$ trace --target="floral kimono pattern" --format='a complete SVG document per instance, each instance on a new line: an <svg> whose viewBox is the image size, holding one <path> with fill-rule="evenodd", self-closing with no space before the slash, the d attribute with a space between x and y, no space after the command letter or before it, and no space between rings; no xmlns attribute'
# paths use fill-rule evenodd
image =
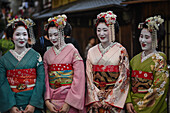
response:
<svg viewBox="0 0 170 113"><path fill-rule="evenodd" d="M110 110L102 108L102 107L94 111L97 113L97 112L101 113L108 112L112 113L113 112L123 112L122 108L123 109L128 92L129 87L128 76L129 68L129 64L128 55L125 48L117 42L113 42L115 43L112 43L105 49L102 48L101 43L95 46L88 51L87 61L86 62L87 82L87 83L86 106L88 106L88 112L94 112L93 108L91 107L92 103L100 101L101 102L107 103L113 107Z"/></svg>
<svg viewBox="0 0 170 113"><path fill-rule="evenodd" d="M169 74L169 73L167 69L166 56L164 53L160 52L154 52L146 56L144 56L144 52L142 52L134 57L131 61L130 63L131 71L131 87L129 90L128 96L126 102L127 103L131 102L138 113L165 113L167 112L166 97L168 89L169 79L168 80Z"/></svg>

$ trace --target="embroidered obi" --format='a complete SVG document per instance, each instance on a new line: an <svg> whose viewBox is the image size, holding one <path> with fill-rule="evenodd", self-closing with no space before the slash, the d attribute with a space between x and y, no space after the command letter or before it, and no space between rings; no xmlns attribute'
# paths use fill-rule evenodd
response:
<svg viewBox="0 0 170 113"><path fill-rule="evenodd" d="M62 86L64 86L71 85L71 84L73 80L73 69L71 64L52 64L50 65L49 66L49 83L51 88L54 89L58 88Z"/></svg>
<svg viewBox="0 0 170 113"><path fill-rule="evenodd" d="M149 88L151 87L153 80L153 76L152 72L147 72L134 70L132 72L131 78L132 76L132 91L135 93L147 93Z"/></svg>
<svg viewBox="0 0 170 113"><path fill-rule="evenodd" d="M33 69L21 69L7 70L7 78L10 86L13 92L20 92L24 91L33 90L34 87L36 82L36 69L32 68Z"/></svg>
<svg viewBox="0 0 170 113"><path fill-rule="evenodd" d="M99 88L101 90L113 89L114 86L119 76L119 66L117 65L109 65L105 67L103 66L105 65L93 65L93 81L97 88Z"/></svg>

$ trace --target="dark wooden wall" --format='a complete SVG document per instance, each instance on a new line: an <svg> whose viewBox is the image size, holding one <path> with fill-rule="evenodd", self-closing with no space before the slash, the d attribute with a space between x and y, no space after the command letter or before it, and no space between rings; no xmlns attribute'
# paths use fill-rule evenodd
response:
<svg viewBox="0 0 170 113"><path fill-rule="evenodd" d="M161 1L159 2L143 3L136 4L132 4L128 6L129 10L130 13L132 17L131 22L132 33L133 45L133 56L139 53L140 51L141 53L141 49L140 47L138 38L139 36L140 30L137 29L138 25L140 22L144 22L146 18L151 17L149 16L161 15L161 16L165 21L169 21L170 19L170 1L166 1L162 2ZM166 36L165 39L167 40L163 40L162 48L163 52L167 54L168 59L168 63L170 60L169 56L170 52L170 48L165 47L165 42L167 46L168 44L167 39L168 41L170 37L168 33L169 32L166 32ZM166 24L165 26L167 26Z"/></svg>
<svg viewBox="0 0 170 113"><path fill-rule="evenodd" d="M72 32L72 36L78 41L80 47L81 55L83 55L82 57L84 58L84 52L86 45L87 47L88 42L88 38L92 36L94 36L93 29L94 28L88 27L74 27Z"/></svg>

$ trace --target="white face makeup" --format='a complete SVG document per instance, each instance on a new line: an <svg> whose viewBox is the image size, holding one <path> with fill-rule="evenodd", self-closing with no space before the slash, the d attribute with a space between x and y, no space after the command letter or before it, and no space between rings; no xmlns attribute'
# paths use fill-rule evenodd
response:
<svg viewBox="0 0 170 113"><path fill-rule="evenodd" d="M101 42L102 43L108 43L109 41L109 29L107 25L103 22L104 23L99 23L97 27L97 32L96 30L97 34L97 35L99 39Z"/></svg>
<svg viewBox="0 0 170 113"><path fill-rule="evenodd" d="M26 44L28 40L28 33L26 29L24 28L26 27L20 26L16 28L13 34L13 40L15 44L16 47L21 48L25 47Z"/></svg>
<svg viewBox="0 0 170 113"><path fill-rule="evenodd" d="M55 27L50 27L48 31L50 41L51 41L54 46L55 46L59 45L60 41L59 43L59 30Z"/></svg>
<svg viewBox="0 0 170 113"><path fill-rule="evenodd" d="M151 33L147 30L149 29L143 28L145 29L142 29L139 39L139 41L141 45L141 47L143 51L147 51L152 49L152 42Z"/></svg>

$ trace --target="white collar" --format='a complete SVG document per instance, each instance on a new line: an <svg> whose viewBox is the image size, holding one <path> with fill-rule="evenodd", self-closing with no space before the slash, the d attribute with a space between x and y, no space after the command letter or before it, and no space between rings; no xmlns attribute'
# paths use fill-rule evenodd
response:
<svg viewBox="0 0 170 113"><path fill-rule="evenodd" d="M142 52L141 57L141 62L143 62L154 54L158 52L155 50L153 52L145 56L145 51Z"/></svg>
<svg viewBox="0 0 170 113"><path fill-rule="evenodd" d="M21 60L25 55L31 48L27 48L20 54L19 55L16 51L15 53L15 50L10 50L10 51L13 55L18 61L22 61Z"/></svg>
<svg viewBox="0 0 170 113"><path fill-rule="evenodd" d="M111 43L108 47L104 48L103 47L101 43L99 44L99 48L102 54L102 55L106 53L112 46L116 44L116 42L111 42Z"/></svg>
<svg viewBox="0 0 170 113"><path fill-rule="evenodd" d="M58 49L54 46L53 45L53 49L56 55L57 55L61 52L63 48L67 46L67 44L65 44L59 49Z"/></svg>

